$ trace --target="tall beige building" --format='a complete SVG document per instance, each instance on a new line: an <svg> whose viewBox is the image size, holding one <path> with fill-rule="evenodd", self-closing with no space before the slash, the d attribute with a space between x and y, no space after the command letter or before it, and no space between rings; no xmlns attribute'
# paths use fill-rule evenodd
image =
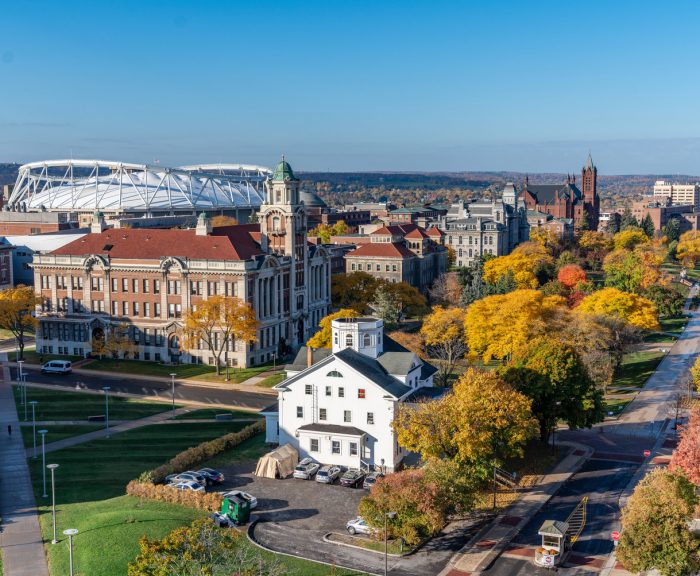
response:
<svg viewBox="0 0 700 576"><path fill-rule="evenodd" d="M689 183L684 184L672 183L664 181L657 181L654 186L653 193L655 197L671 198L671 205L692 205L696 210L700 210L700 184L696 183L693 184Z"/></svg>

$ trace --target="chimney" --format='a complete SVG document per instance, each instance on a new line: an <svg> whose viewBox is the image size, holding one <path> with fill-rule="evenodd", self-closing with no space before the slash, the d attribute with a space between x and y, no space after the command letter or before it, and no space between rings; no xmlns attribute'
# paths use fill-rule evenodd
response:
<svg viewBox="0 0 700 576"><path fill-rule="evenodd" d="M311 346L307 346L307 368L311 367L313 363L313 350L314 350Z"/></svg>

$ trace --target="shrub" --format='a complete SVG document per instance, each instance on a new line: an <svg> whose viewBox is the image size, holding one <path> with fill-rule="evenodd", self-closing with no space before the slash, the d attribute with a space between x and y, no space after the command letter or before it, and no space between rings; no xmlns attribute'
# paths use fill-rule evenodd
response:
<svg viewBox="0 0 700 576"><path fill-rule="evenodd" d="M166 476L193 468L205 461L227 450L237 446L246 440L265 431L265 420L260 420L245 427L239 431L230 433L210 441L203 442L196 446L187 449L179 453L168 462L149 472L143 473L139 478L146 478L143 474L150 474L150 481L154 483L163 482Z"/></svg>
<svg viewBox="0 0 700 576"><path fill-rule="evenodd" d="M200 510L211 512L219 510L221 505L222 498L221 494L180 490L166 485L157 485L150 483L137 480L133 480L127 485L126 494L131 496L166 502Z"/></svg>

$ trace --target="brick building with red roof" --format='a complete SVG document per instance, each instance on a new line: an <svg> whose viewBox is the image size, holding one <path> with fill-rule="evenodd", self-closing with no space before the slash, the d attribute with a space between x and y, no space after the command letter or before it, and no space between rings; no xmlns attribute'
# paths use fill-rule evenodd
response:
<svg viewBox="0 0 700 576"><path fill-rule="evenodd" d="M345 255L346 273L364 271L378 278L392 282L405 282L423 291L427 290L437 277L447 271L447 250L444 244L445 234L436 228L425 229L411 223L384 226L369 234L369 242L361 244L354 250Z"/></svg>
<svg viewBox="0 0 700 576"><path fill-rule="evenodd" d="M225 354L227 363L234 366L247 366L268 362L288 349L300 347L316 330L320 319L330 311L330 258L326 249L309 243L306 236L307 223L305 204L299 200L299 183L288 164L282 160L266 185L268 195L260 213L260 223L212 228L209 218L201 214L196 229L107 229L101 214L95 213L91 233L48 254L35 256L33 262L37 295L40 299L38 310L37 351L47 354L89 355L98 341L104 342L117 326L127 326L129 338L134 345L133 358L161 362L214 363L214 355L207 349L181 350L178 334L184 314L199 302L215 295L233 296L248 301L255 311L259 326L256 343L230 342Z"/></svg>

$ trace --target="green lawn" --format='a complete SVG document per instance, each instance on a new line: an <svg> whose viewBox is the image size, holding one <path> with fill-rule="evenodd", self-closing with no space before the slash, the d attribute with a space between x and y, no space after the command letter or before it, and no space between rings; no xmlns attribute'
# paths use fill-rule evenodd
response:
<svg viewBox="0 0 700 576"><path fill-rule="evenodd" d="M37 420L85 420L90 416L101 415L105 414L105 397L101 394L94 394L53 390L27 386L27 398L30 402L34 400L38 402L35 409ZM158 402L150 402L138 399L110 396L109 401L109 407L110 419L119 420L132 420L160 413L172 409L170 404ZM14 391L18 413L23 413L23 408L20 409L19 398L19 387L15 386ZM31 407L29 418L31 419Z"/></svg>
<svg viewBox="0 0 700 576"><path fill-rule="evenodd" d="M281 382L286 378L286 374L283 372L279 372L281 373L276 373L267 377L261 381L256 384L257 386L271 388Z"/></svg>
<svg viewBox="0 0 700 576"><path fill-rule="evenodd" d="M683 331L689 320L686 316L675 318L664 318L659 320L661 327L661 331L680 335Z"/></svg>
<svg viewBox="0 0 700 576"><path fill-rule="evenodd" d="M255 461L263 455L272 450L265 444L265 434L259 434L243 442L233 450L230 450L216 456L207 462L203 466L213 467L214 468L223 467L244 462Z"/></svg>
<svg viewBox="0 0 700 576"><path fill-rule="evenodd" d="M175 373L178 380L193 379L220 382L225 382L225 369L217 376L214 367L201 364L166 365L155 362L132 360L123 360L103 359L92 361L84 366L86 369L119 373L129 373L150 376L169 378L171 373ZM271 369L272 363L249 368L229 368L229 377L231 382L238 383L267 370Z"/></svg>
<svg viewBox="0 0 700 576"><path fill-rule="evenodd" d="M74 362L82 359L82 356L65 355L40 354L36 352L34 346L29 347L25 347L23 357L24 355L24 361L33 364L40 364L43 362L47 362L51 360L66 360ZM15 351L8 352L8 359L11 363L16 361L16 355Z"/></svg>
<svg viewBox="0 0 700 576"><path fill-rule="evenodd" d="M651 332L644 337L642 341L649 343L657 343L659 344L664 343L669 345L669 348L676 340L676 338L665 333L659 332Z"/></svg>
<svg viewBox="0 0 700 576"><path fill-rule="evenodd" d="M605 413L607 417L609 412L612 412L612 416L618 416L632 400L632 398L624 399L617 398L613 399L605 399Z"/></svg>
<svg viewBox="0 0 700 576"><path fill-rule="evenodd" d="M74 539L74 559L77 576L110 576L126 573L127 564L134 559L139 550L138 541L143 534L153 538L161 538L174 529L202 516L201 512L173 505L123 496L125 484L142 471L161 464L183 449L242 427L244 423L186 424L178 425L154 425L59 451L47 455L48 462L60 464L56 476L57 515L59 544L51 546L52 518L48 500L42 497L41 461L29 460L40 517L40 524L46 544L51 576L64 576L68 569L68 549L62 531L67 528L76 528L80 531ZM355 574L346 570L333 571L330 567L310 562L285 557L280 560L290 568L290 574L317 576ZM223 455L230 460L247 459L265 443L263 433Z"/></svg>
<svg viewBox="0 0 700 576"><path fill-rule="evenodd" d="M653 374L658 365L664 357L664 353L657 351L641 351L637 352L632 352L624 355L621 365L617 371L611 387L634 387L641 388L649 377Z"/></svg>
<svg viewBox="0 0 700 576"><path fill-rule="evenodd" d="M238 410L218 409L196 409L186 413L178 415L175 419L178 420L205 419L214 419L219 414L231 414L234 419L241 418L245 419L258 418L262 417L254 412L250 412Z"/></svg>
<svg viewBox="0 0 700 576"><path fill-rule="evenodd" d="M45 426L37 426L37 431L42 428L48 430L45 439L46 443L58 441L67 438L95 431L105 427L105 424L94 424L90 425L77 425ZM31 426L22 426L21 431L25 447L33 447L33 430ZM38 432L36 433L37 446L41 446L41 438Z"/></svg>

